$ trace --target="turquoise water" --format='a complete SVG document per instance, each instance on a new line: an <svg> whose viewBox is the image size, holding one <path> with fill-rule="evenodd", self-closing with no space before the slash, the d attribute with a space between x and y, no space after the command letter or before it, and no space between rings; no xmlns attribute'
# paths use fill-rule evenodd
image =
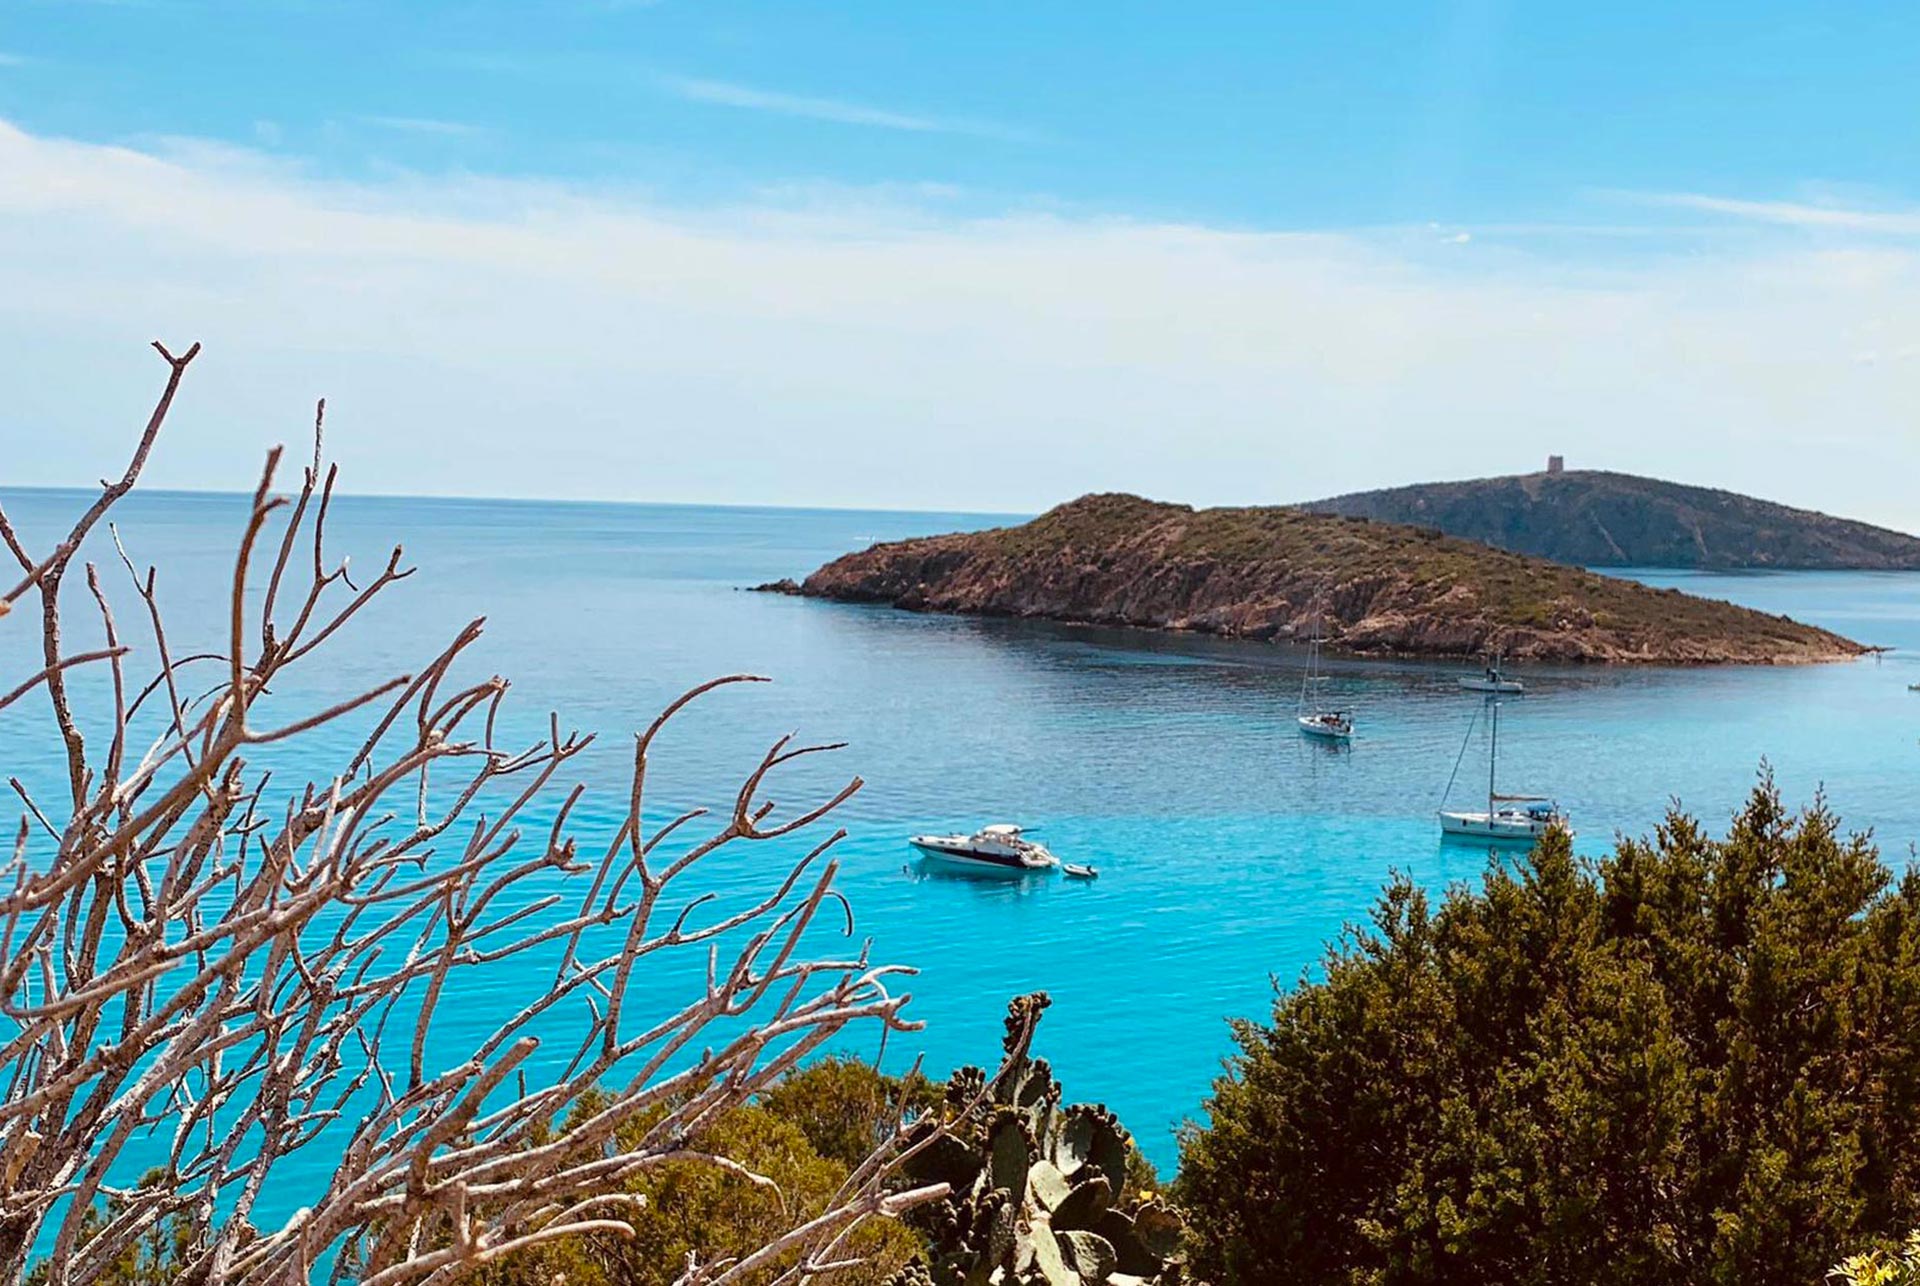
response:
<svg viewBox="0 0 1920 1286"><path fill-rule="evenodd" d="M586 834L612 824L632 731L687 685L726 671L764 672L775 684L720 693L689 713L661 745L660 803L720 803L773 736L848 741L837 771L868 782L843 812L842 885L878 958L917 965L911 1009L927 1029L886 1052L895 1067L921 1051L935 1070L996 1056L1005 998L1040 987L1055 997L1041 1039L1072 1097L1108 1102L1162 1167L1172 1166L1174 1125L1195 1111L1229 1046L1226 1016L1264 1014L1275 980L1293 982L1397 868L1432 886L1476 875L1485 855L1439 844L1433 814L1478 700L1456 689L1457 665L1330 658L1334 695L1355 710L1359 730L1347 751L1302 740L1292 724L1301 655L1288 648L1110 630L928 616L738 592L738 587L797 573L868 541L995 522L954 515L347 498L332 516L333 542L367 569L398 539L421 572L329 651L325 680L275 694L293 708L397 672L474 614L490 619L471 671L512 677L511 729L527 739L544 735L546 714L606 735L580 766L601 801L581 813ZM1524 670L1530 694L1505 706L1502 784L1553 791L1573 815L1583 850L1648 829L1674 796L1717 829L1768 760L1790 800L1820 789L1851 826L1873 828L1890 860L1902 861L1920 832L1920 655L1920 575L1823 573L1726 576L1647 572L1641 578L1801 617L1898 651L1881 660L1814 668ZM177 646L218 631L242 500L153 493L126 501L118 523L137 560L157 562ZM1002 882L926 874L909 863L906 834L1005 819L1031 824L1062 857L1099 864L1101 880ZM0 764L34 784L58 780L38 702L0 714ZM442 1063L458 1061L512 996L461 995L433 1036ZM84 499L76 493L0 492L9 512L41 545ZM0 688L31 671L30 613L0 621ZM714 871L718 887L753 888L775 864L765 857ZM1470 800L1485 769L1476 729L1454 799ZM796 804L832 783L816 772L774 797Z"/></svg>

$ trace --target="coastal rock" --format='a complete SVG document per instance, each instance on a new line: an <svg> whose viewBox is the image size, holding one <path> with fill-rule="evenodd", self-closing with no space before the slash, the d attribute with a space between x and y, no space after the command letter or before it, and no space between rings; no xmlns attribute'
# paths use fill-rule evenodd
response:
<svg viewBox="0 0 1920 1286"><path fill-rule="evenodd" d="M879 544L832 561L798 584L782 580L762 589L851 602L885 603L905 609L1188 631L1260 640L1305 638L1318 623L1328 643L1357 653L1471 657L1493 651L1521 660L1685 664L1814 662L1856 657L1869 649L1822 629L1726 603L1658 589L1413 528L1316 514L1289 507L1196 510L1126 495L1084 496L1021 526Z"/></svg>

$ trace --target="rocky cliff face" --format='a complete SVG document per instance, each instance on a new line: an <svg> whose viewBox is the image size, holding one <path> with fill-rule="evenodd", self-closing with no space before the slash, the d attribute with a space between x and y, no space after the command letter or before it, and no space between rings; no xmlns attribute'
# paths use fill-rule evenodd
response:
<svg viewBox="0 0 1920 1286"><path fill-rule="evenodd" d="M1196 510L1123 495L1096 495L1074 500L1023 526L882 544L836 559L805 579L761 588L845 601L885 603L912 610L1010 616L1193 631L1254 639L1305 638L1318 618L1328 643L1357 652L1469 657L1491 651L1526 660L1670 663L1785 663L1832 660L1860 655L1866 648L1824 630L1727 604L1648 587L1415 529L1278 508Z"/></svg>
<svg viewBox="0 0 1920 1286"><path fill-rule="evenodd" d="M1572 471L1418 485L1337 497L1301 506L1309 511L1426 527L1509 550L1583 566L1822 569L1920 569L1920 537L1728 492L1603 471Z"/></svg>

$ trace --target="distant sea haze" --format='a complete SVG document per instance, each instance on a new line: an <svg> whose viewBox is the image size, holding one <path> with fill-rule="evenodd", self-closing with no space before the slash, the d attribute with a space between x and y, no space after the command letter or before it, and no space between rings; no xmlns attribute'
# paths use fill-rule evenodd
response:
<svg viewBox="0 0 1920 1286"><path fill-rule="evenodd" d="M1106 1101L1164 1170L1174 1161L1172 1126L1197 1107L1229 1046L1225 1018L1267 1012L1270 975L1287 983L1311 968L1342 925L1362 918L1392 869L1435 887L1479 873L1485 854L1440 846L1434 814L1457 759L1456 805L1485 790L1478 701L1455 685L1463 664L1329 658L1331 699L1354 711L1357 729L1349 751L1307 742L1294 731L1302 654L1290 646L912 613L735 591L811 568L871 541L1006 523L1005 516L344 498L330 517L330 541L364 568L400 542L419 571L354 630L329 641L305 688L274 699L312 707L410 667L472 616L488 618L475 664L513 680L503 730L527 742L545 736L548 711L602 738L578 764L590 793L578 816L583 838L601 838L619 814L632 733L686 686L717 674L754 671L776 681L714 695L661 741L653 789L662 810L723 803L765 745L784 732L850 744L828 763L805 766L769 794L795 805L858 773L868 784L843 811L842 884L877 958L918 965L910 1009L928 1028L886 1051L896 1069L922 1048L933 1070L994 1057L1006 997L1037 988L1052 993L1044 1046L1072 1100ZM1920 839L1920 631L1920 573L1644 574L1646 580L1793 616L1896 651L1880 659L1822 666L1686 670L1597 667L1523 671L1530 691L1503 708L1501 784L1558 795L1589 853L1652 825L1675 795L1717 831L1768 760L1790 802L1806 802L1820 786L1849 827L1869 828L1892 861ZM244 501L234 496L134 493L115 514L134 560L161 567L160 597L181 652L219 628ZM1099 865L1100 880L981 881L932 875L913 862L906 836L997 821L1027 824L1062 858ZM0 716L0 763L41 788L60 780L39 704L29 700ZM457 1061L508 997L462 997L432 1032L436 1058ZM52 531L90 492L0 491L0 502L36 538ZM35 671L37 637L20 616L0 623L0 683ZM707 877L724 898L758 887L773 864L735 863ZM90 552L125 603L124 572L106 547ZM90 643L85 613L72 612L72 648Z"/></svg>

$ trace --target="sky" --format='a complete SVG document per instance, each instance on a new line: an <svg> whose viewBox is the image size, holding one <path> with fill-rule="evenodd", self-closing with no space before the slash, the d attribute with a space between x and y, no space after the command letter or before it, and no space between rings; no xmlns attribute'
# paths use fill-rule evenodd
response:
<svg viewBox="0 0 1920 1286"><path fill-rule="evenodd" d="M744 3L727 0L549 0L542 4L288 0L9 0L0 7L0 485L81 485L117 469L165 373L146 341L205 345L147 477L154 486L245 489L268 443L299 443L321 394L347 491L1016 512L1107 489L1203 504L1282 502L1383 485L1534 470L1546 457L1721 486L1920 531L1920 10L1909 4L1263 4Z"/></svg>

